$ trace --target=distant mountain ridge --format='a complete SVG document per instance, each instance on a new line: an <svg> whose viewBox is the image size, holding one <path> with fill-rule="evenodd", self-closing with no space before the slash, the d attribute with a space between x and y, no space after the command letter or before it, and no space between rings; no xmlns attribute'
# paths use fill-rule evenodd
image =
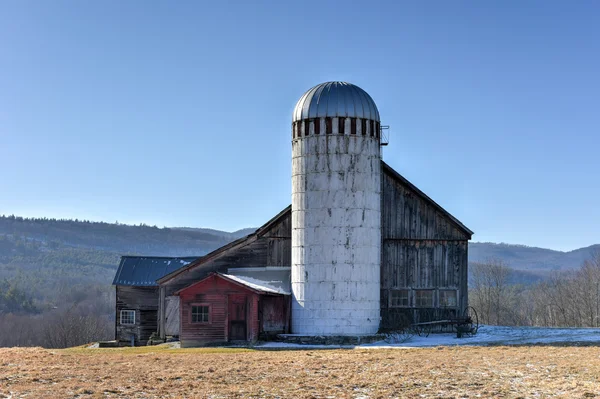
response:
<svg viewBox="0 0 600 399"><path fill-rule="evenodd" d="M228 232L214 229L206 228L181 227L180 227L172 227L171 229L187 231L199 232L204 233L211 234L233 240L246 236L254 232L258 228L246 228L242 229L232 232Z"/></svg>
<svg viewBox="0 0 600 399"><path fill-rule="evenodd" d="M0 236L24 238L28 240L47 244L51 243L76 248L85 248L111 252L120 254L158 256L191 256L202 255L245 235L255 230L254 228L244 229L234 232L227 232L213 229L191 228L160 228L143 224L139 225L129 225L114 223L96 222L73 220L63 220L40 218L26 218L11 216L0 216Z"/></svg>
<svg viewBox="0 0 600 399"><path fill-rule="evenodd" d="M600 251L600 244L597 244L567 252L535 247L530 247L522 245L473 242L469 244L469 262L483 262L488 259L492 258L501 259L510 267L514 269L534 272L558 270L569 270L578 268L596 251Z"/></svg>

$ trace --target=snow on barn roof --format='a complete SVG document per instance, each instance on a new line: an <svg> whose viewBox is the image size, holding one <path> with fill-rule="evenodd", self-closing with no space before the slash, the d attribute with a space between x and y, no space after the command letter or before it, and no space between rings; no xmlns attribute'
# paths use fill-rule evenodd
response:
<svg viewBox="0 0 600 399"><path fill-rule="evenodd" d="M113 285L132 286L158 286L156 280L174 271L187 265L200 257L164 257L142 256L122 256L117 272L113 281Z"/></svg>
<svg viewBox="0 0 600 399"><path fill-rule="evenodd" d="M290 295L291 293L282 288L271 285L268 282L245 276L238 276L227 274L217 273L225 278L243 285L248 287L254 290L269 293L286 295Z"/></svg>

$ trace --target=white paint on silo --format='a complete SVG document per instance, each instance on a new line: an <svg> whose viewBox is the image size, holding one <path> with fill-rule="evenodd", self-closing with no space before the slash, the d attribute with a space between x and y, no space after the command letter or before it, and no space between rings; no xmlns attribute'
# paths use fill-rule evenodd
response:
<svg viewBox="0 0 600 399"><path fill-rule="evenodd" d="M292 333L310 335L354 335L377 333L380 319L381 193L381 177L379 127L379 115L374 102L368 94L356 86L341 82L328 82L314 87L302 96L295 109L293 119L292 164Z"/></svg>

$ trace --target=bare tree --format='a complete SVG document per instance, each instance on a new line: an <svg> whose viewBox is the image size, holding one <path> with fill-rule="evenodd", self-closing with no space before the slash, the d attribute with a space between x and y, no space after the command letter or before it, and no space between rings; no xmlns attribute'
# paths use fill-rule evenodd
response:
<svg viewBox="0 0 600 399"><path fill-rule="evenodd" d="M507 324L513 316L511 306L512 299L511 296L515 292L509 288L509 278L511 270L502 260L496 259L490 259L485 262L474 264L471 269L471 293L470 291L471 304L480 311L483 323L500 325L501 324Z"/></svg>
<svg viewBox="0 0 600 399"><path fill-rule="evenodd" d="M524 321L530 325L557 327L598 327L600 323L600 252L594 252L578 270L553 273L546 281L535 284L522 293L522 299L519 304L515 306L515 311L520 312Z"/></svg>
<svg viewBox="0 0 600 399"><path fill-rule="evenodd" d="M0 314L0 347L15 346L41 346L51 348L61 348L79 345L100 340L112 339L114 332L114 309L112 304L115 300L109 295L89 296L79 303L72 303L64 308L58 308L39 314Z"/></svg>

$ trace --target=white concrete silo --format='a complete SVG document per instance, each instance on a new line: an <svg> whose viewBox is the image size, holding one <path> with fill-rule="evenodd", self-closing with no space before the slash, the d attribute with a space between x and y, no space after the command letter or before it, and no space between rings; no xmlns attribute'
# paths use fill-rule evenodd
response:
<svg viewBox="0 0 600 399"><path fill-rule="evenodd" d="M359 87L343 82L327 82L311 88L300 98L293 113L292 134L292 333L307 335L360 335L376 333L379 327L380 309L381 207L380 120L377 108L371 97Z"/></svg>

